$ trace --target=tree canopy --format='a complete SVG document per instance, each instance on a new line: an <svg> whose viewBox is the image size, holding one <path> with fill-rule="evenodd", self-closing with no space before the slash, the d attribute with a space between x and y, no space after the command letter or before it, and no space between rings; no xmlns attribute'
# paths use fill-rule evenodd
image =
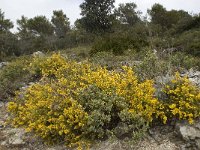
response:
<svg viewBox="0 0 200 150"><path fill-rule="evenodd" d="M86 0L80 5L81 11L82 9L81 14L83 17L81 20L81 22L83 26L87 31L92 32L96 32L94 33L101 32L99 33L105 32L111 30L112 24L113 14L112 16L112 11L114 7L114 4L115 0L100 0L102 1L96 0Z"/></svg>

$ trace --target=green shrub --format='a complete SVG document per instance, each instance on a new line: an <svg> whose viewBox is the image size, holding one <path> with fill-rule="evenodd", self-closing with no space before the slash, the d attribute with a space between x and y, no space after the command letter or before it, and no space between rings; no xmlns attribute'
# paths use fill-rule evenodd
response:
<svg viewBox="0 0 200 150"><path fill-rule="evenodd" d="M169 69L169 63L163 60L159 59L156 55L149 51L148 50L142 62L140 63L142 64L136 65L134 71L135 69L136 73L141 80L149 79L153 79L158 76L166 75L168 73Z"/></svg>
<svg viewBox="0 0 200 150"><path fill-rule="evenodd" d="M195 57L191 55L186 54L182 52L179 52L175 53L168 58L172 65L173 66L177 68L182 68L186 69L195 68L200 69L200 61L198 57Z"/></svg>
<svg viewBox="0 0 200 150"><path fill-rule="evenodd" d="M200 30L190 30L185 32L180 35L179 36L176 40L175 42L175 46L181 48L182 50L183 51L194 56L200 56Z"/></svg>
<svg viewBox="0 0 200 150"><path fill-rule="evenodd" d="M84 130L87 135L90 135L90 139L94 140L107 138L111 135L113 134L119 138L136 136L136 134L144 132L145 127L146 123L142 118L136 115L131 114L128 109L129 105L125 100L124 97L121 97L115 94L115 92L109 93L106 92L94 85L91 85L86 89L80 92L78 100L79 102L83 107L84 109L88 114L88 120L87 122Z"/></svg>
<svg viewBox="0 0 200 150"><path fill-rule="evenodd" d="M50 57L46 58L47 59L39 64L42 75L40 82L34 84L26 89L26 91L19 92L15 98L14 102L9 102L8 109L11 115L10 121L13 125L25 127L27 131L37 133L35 134L43 138L48 142L64 142L70 146L80 146L87 145L84 141L108 138L107 137L113 133L119 137L124 137L133 135L136 136L145 131L146 127L153 119L157 113L156 110L159 106L159 101L154 96L153 82L149 80L139 83L131 68L129 67L124 67L122 72L109 71L106 69L99 66L96 67L86 62L78 63L64 58L57 54L55 54ZM121 132L119 134L118 132L120 128Z"/></svg>
<svg viewBox="0 0 200 150"><path fill-rule="evenodd" d="M112 53L116 55L120 55L122 54L128 49L133 49L133 48L139 51L144 47L148 46L149 44L147 38L146 31L144 31L140 28L139 27L131 29L128 31L120 31L112 34L106 35L95 42L90 53L92 55L98 52L106 51L109 52L114 52Z"/></svg>
<svg viewBox="0 0 200 150"><path fill-rule="evenodd" d="M6 100L10 97L8 96L12 96L16 95L13 93L18 89L23 86L27 83L32 79L30 74L28 70L24 69L29 65L31 59L29 58L31 57L21 57L14 60L12 60L12 61L8 63L8 65L1 69L0 72L0 99L4 99Z"/></svg>

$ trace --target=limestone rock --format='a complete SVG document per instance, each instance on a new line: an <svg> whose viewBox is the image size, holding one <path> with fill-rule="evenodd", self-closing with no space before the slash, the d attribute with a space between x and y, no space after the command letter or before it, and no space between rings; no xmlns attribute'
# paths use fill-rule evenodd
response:
<svg viewBox="0 0 200 150"><path fill-rule="evenodd" d="M31 55L34 57L44 57L45 55L43 52L39 51L35 52Z"/></svg>
<svg viewBox="0 0 200 150"><path fill-rule="evenodd" d="M8 63L8 62L0 62L0 69L9 64Z"/></svg>
<svg viewBox="0 0 200 150"><path fill-rule="evenodd" d="M200 87L200 71L195 71L195 70L191 68L190 70L183 74L180 75L183 76L187 76L191 82L195 84Z"/></svg>
<svg viewBox="0 0 200 150"><path fill-rule="evenodd" d="M9 129L3 131L4 136L7 137L5 141L2 141L0 145L21 145L25 144L24 139L23 141L24 134L25 136L25 131L22 129L13 128L9 128Z"/></svg>
<svg viewBox="0 0 200 150"><path fill-rule="evenodd" d="M200 149L200 120L199 120L194 123L196 124L191 125L186 122L181 122L180 124L180 122L176 124L176 130L179 135L180 136L181 136L186 143L185 147L189 148L192 147L194 149Z"/></svg>

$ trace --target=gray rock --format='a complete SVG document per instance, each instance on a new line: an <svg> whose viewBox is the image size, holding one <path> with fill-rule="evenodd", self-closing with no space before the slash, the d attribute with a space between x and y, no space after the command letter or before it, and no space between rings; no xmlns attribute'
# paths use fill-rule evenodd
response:
<svg viewBox="0 0 200 150"><path fill-rule="evenodd" d="M171 76L167 74L166 76L159 76L155 78L155 82L161 84L165 84L169 82L173 79L173 76Z"/></svg>
<svg viewBox="0 0 200 150"><path fill-rule="evenodd" d="M9 64L8 63L8 62L0 62L0 69Z"/></svg>
<svg viewBox="0 0 200 150"><path fill-rule="evenodd" d="M0 108L4 106L5 104L4 103L0 101Z"/></svg>
<svg viewBox="0 0 200 150"><path fill-rule="evenodd" d="M24 142L23 138L25 134L25 131L23 129L15 128L11 128L9 129L3 131L3 132L6 137L7 137L6 140L6 141L1 142L1 146L3 142L4 145L21 145L25 144L25 140Z"/></svg>
<svg viewBox="0 0 200 150"><path fill-rule="evenodd" d="M95 146L91 147L91 150L125 150L122 146L120 142L117 140L112 140L114 141L110 140L106 140L108 141L104 141L97 144Z"/></svg>
<svg viewBox="0 0 200 150"><path fill-rule="evenodd" d="M183 138L186 143L186 147L191 147L195 149L200 149L200 127L199 129L200 125L200 121L199 120L194 123L196 124L191 125L185 122L179 123L176 124L176 130L180 137L181 136Z"/></svg>
<svg viewBox="0 0 200 150"><path fill-rule="evenodd" d="M193 140L197 138L200 138L200 130L197 129L192 126L188 125L180 125L179 128L179 132L184 140L189 141L189 140Z"/></svg>
<svg viewBox="0 0 200 150"><path fill-rule="evenodd" d="M177 51L177 49L175 48L166 48L168 49L164 49L163 52L164 53L171 53Z"/></svg>
<svg viewBox="0 0 200 150"><path fill-rule="evenodd" d="M195 84L199 87L200 87L200 71L195 71L192 67L190 70L183 74L181 74L182 78L183 76L187 76L191 82Z"/></svg>
<svg viewBox="0 0 200 150"><path fill-rule="evenodd" d="M198 148L199 150L200 148L200 139L197 139L196 141L196 145Z"/></svg>
<svg viewBox="0 0 200 150"><path fill-rule="evenodd" d="M6 146L7 144L7 142L6 141L2 141L0 144L2 146Z"/></svg>
<svg viewBox="0 0 200 150"><path fill-rule="evenodd" d="M44 57L45 55L43 52L39 51L35 52L31 55L34 57Z"/></svg>

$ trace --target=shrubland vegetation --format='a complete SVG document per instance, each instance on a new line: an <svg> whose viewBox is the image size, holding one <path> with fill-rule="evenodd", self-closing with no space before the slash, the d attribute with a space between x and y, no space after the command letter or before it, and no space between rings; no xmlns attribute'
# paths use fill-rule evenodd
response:
<svg viewBox="0 0 200 150"><path fill-rule="evenodd" d="M191 124L200 114L199 110L200 92L199 88L191 83L186 77L182 78L178 74L160 91L166 96L162 97L155 97L155 90L153 80L149 80L139 81L131 67L123 66L120 72L114 70L110 71L103 67L89 63L87 61L80 63L70 60L59 54L54 54L51 56L43 59L43 61L34 60L31 64L32 70L35 75L40 75L40 81L28 87L25 91L17 92L13 102L9 102L8 109L10 113L10 122L17 127L23 127L29 132L33 132L50 143L59 143L64 141L69 146L77 146L80 148L88 147L91 141L107 139L113 135L121 139L128 137L137 137L142 135L147 131L148 127L154 124L164 124L169 123L175 120L188 120Z"/></svg>
<svg viewBox="0 0 200 150"><path fill-rule="evenodd" d="M66 15L60 10L55 10L50 21L44 16L29 18L23 16L17 20L17 33L12 33L13 24L9 19L5 19L4 13L0 10L0 61L9 61L8 65L0 69L0 100L10 100L8 107L10 115L10 123L18 127L23 127L29 132L33 132L49 143L64 143L68 146L75 146L81 149L85 149L93 142L97 140L104 140L114 136L120 139L128 137L138 138L145 134L148 129L156 124L169 124L175 121L186 120L192 124L200 114L200 89L185 77L181 77L177 72L184 72L192 68L196 70L200 70L200 14L193 15L183 10L168 10L159 4L154 4L148 11L148 17L144 17L140 11L136 11L137 7L136 3L127 3L114 7L114 0L93 1L86 0L80 5L82 18L78 19L72 28ZM161 89L157 89L155 81L157 77L161 77L167 75L172 76L172 80L162 85ZM29 55L37 51L45 52L44 56L35 56Z"/></svg>

